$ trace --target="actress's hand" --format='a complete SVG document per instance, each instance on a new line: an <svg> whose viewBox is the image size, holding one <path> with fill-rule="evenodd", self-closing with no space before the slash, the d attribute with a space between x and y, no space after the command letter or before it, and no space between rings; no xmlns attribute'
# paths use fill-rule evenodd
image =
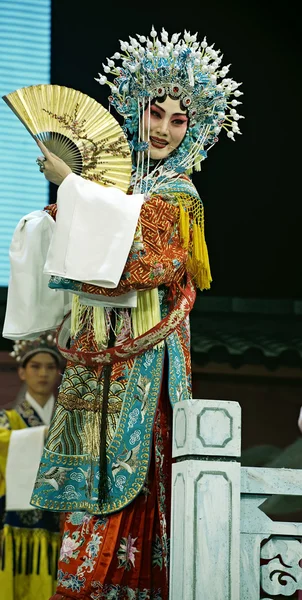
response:
<svg viewBox="0 0 302 600"><path fill-rule="evenodd" d="M63 181L72 171L68 165L54 154L49 151L46 147L41 141L36 139L36 142L42 152L44 156L42 157L38 157L37 161L40 167L40 170L44 175L47 180L59 186Z"/></svg>

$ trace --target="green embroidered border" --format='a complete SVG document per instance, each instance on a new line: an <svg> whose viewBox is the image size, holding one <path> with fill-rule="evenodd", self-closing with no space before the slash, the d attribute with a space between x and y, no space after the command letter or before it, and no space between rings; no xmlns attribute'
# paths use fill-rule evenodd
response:
<svg viewBox="0 0 302 600"><path fill-rule="evenodd" d="M117 498L114 498L102 506L103 510L99 511L97 502L89 502L88 500L62 501L47 499L48 490L34 491L31 502L35 506L46 509L60 511L86 510L94 514L109 514L123 508L137 496L145 482L149 465L154 419L161 383L165 347L150 351L154 353L152 363L143 369L143 364L147 359L147 353L136 359L128 384L118 427L114 438L110 445L107 454L110 471L112 475L112 463L121 450L122 443L126 446L129 439L129 435L126 429L129 421L129 414L135 402L134 397L140 375L144 371L150 375L151 385L144 422L144 429L142 443L142 448L139 455L138 467L135 473L135 480L131 483L126 491ZM51 452L45 449L41 466L48 468L51 462L53 466L76 467L83 465L98 467L98 460L92 460L89 454L78 456L66 456ZM43 471L40 476L43 478Z"/></svg>

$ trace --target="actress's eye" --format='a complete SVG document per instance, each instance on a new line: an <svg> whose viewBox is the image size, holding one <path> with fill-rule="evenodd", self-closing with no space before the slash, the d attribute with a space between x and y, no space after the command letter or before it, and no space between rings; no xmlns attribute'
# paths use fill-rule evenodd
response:
<svg viewBox="0 0 302 600"><path fill-rule="evenodd" d="M182 125L186 123L186 121L178 119L177 119L173 121L173 124L176 125Z"/></svg>
<svg viewBox="0 0 302 600"><path fill-rule="evenodd" d="M157 111L153 110L151 110L151 115L156 117L160 117L159 113Z"/></svg>

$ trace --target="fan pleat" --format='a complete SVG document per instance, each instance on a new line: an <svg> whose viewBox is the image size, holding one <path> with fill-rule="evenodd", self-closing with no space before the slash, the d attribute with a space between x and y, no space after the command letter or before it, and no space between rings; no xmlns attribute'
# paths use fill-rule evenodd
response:
<svg viewBox="0 0 302 600"><path fill-rule="evenodd" d="M100 103L79 91L62 86L45 84L22 88L5 96L4 99L32 135L38 137L50 151L58 156L67 163L74 172L86 178L107 186L116 186L124 191L128 190L131 173L131 152L125 134L116 120Z"/></svg>

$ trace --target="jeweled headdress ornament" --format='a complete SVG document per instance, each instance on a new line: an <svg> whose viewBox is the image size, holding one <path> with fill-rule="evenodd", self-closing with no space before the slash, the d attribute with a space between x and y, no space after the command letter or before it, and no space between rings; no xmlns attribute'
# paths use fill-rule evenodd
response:
<svg viewBox="0 0 302 600"><path fill-rule="evenodd" d="M174 33L169 41L168 33L163 29L159 37L153 26L149 37L139 35L129 38L130 42L120 41L121 51L114 54L103 67L104 74L99 73L97 80L100 84L107 84L111 87L110 103L125 119L124 128L130 136L133 149L143 153L148 147L148 140L143 139L144 134L140 122L145 110L153 99L168 96L179 100L182 108L188 110L189 124L185 138L179 147L165 162L165 168L177 173L186 172L194 166L198 168L200 163L206 156L206 151L216 143L222 130L226 130L228 138L235 140L235 134L241 134L238 123L242 117L235 108L241 103L237 98L243 94L239 89L240 84L227 77L230 65L221 67L222 56L219 50L214 50L214 44L209 46L205 37L202 42L197 42L197 34L193 35L186 31L181 39L179 33ZM121 66L116 66L116 61L121 61ZM109 75L113 76L113 80L109 81Z"/></svg>
<svg viewBox="0 0 302 600"><path fill-rule="evenodd" d="M26 360L38 353L43 352L50 354L56 359L58 366L61 366L63 362L63 358L58 349L56 345L55 338L55 332L47 331L34 340L16 340L13 347L13 351L9 354L15 358L19 366L22 366Z"/></svg>

